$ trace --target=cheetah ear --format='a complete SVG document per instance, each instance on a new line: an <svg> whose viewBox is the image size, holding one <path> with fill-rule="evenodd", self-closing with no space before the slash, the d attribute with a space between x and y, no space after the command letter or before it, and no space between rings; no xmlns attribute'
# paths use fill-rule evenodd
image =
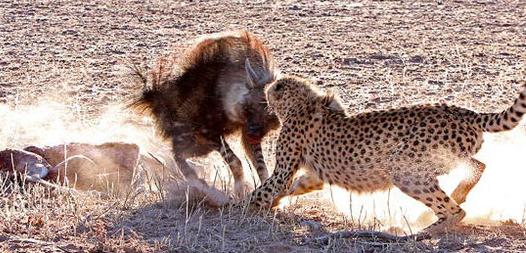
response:
<svg viewBox="0 0 526 253"><path fill-rule="evenodd" d="M252 89L252 88L256 87L260 78L259 77L256 72L251 65L250 60L247 58L246 57L245 64L245 69L247 78L247 82L248 88Z"/></svg>
<svg viewBox="0 0 526 253"><path fill-rule="evenodd" d="M325 95L322 96L322 102L321 102L323 106L333 111L339 111L343 112L345 111L343 107L340 102L332 91L328 91Z"/></svg>
<svg viewBox="0 0 526 253"><path fill-rule="evenodd" d="M329 91L330 92L328 92L322 96L321 102L324 107L329 107L332 102L334 98L334 94L333 93Z"/></svg>

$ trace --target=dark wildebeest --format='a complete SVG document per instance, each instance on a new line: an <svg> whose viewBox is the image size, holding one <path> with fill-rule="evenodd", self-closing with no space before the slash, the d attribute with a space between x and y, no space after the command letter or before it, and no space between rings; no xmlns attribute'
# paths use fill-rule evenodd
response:
<svg viewBox="0 0 526 253"><path fill-rule="evenodd" d="M242 145L247 155L262 181L268 177L268 172L264 162L261 145L262 138L270 131L278 127L279 123L275 115L269 114L264 94L264 86L274 80L276 71L273 60L268 50L257 37L245 31L238 31L207 36L191 47L180 57L172 61L166 60L160 61L157 67L150 72L149 78L142 77L142 81L146 84L141 96L132 103L132 107L150 112L163 136L171 141L176 164L187 179L197 179L196 173L187 162L187 158L205 155L213 151L219 151L229 166L235 181L235 191L239 196L248 190L244 180L242 163L223 139L224 136L240 131Z"/></svg>

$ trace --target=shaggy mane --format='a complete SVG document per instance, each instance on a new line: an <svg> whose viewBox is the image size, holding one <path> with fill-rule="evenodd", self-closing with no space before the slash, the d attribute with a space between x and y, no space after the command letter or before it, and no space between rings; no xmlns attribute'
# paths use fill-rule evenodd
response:
<svg viewBox="0 0 526 253"><path fill-rule="evenodd" d="M154 67L145 74L133 66L132 69L143 85L143 90L139 97L133 100L127 107L132 108L138 112L151 114L154 101L162 101L163 91L171 88L171 86L177 86L195 76L216 71L226 65L234 63L244 67L244 59L241 59L243 52L252 58L259 58L260 63L267 71L265 79L269 81L275 78L274 68L275 70L274 61L267 47L256 37L247 31L241 30L239 31L218 33L201 37L179 57L173 55L160 58Z"/></svg>

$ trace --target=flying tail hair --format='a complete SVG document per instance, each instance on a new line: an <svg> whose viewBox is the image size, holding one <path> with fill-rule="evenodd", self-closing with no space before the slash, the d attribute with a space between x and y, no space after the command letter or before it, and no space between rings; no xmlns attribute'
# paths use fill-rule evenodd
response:
<svg viewBox="0 0 526 253"><path fill-rule="evenodd" d="M159 59L156 67L153 71L147 68L142 68L131 62L128 64L128 68L130 69L132 76L137 84L142 85L142 92L126 104L126 108L133 109L138 112L143 113L151 113L152 105L158 98L161 94L160 90L162 84L163 78L165 78L172 69L166 66L170 66L171 62L164 58Z"/></svg>

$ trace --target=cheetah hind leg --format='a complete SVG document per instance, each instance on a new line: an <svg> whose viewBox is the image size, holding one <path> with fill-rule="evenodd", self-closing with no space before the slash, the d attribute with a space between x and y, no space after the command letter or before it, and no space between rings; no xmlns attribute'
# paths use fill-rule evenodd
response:
<svg viewBox="0 0 526 253"><path fill-rule="evenodd" d="M469 178L463 179L456 188L451 195L457 204L461 204L464 203L468 194L471 190L479 181L485 169L486 165L483 163L473 158L471 158L469 162L469 167L471 168L472 172Z"/></svg>
<svg viewBox="0 0 526 253"><path fill-rule="evenodd" d="M438 219L437 221L424 229L422 233L433 235L440 233L445 232L449 226L457 225L465 216L465 211L461 209L459 205L446 194L440 187L436 178L426 178L424 181L405 176L406 177L394 177L399 179L397 180L393 180L394 185L398 187L403 192L415 199L421 202L433 210Z"/></svg>
<svg viewBox="0 0 526 253"><path fill-rule="evenodd" d="M323 189L324 183L318 176L313 173L308 172L307 174L301 176L294 181L290 190L289 195L293 196L297 196L309 193L314 191L321 190Z"/></svg>

